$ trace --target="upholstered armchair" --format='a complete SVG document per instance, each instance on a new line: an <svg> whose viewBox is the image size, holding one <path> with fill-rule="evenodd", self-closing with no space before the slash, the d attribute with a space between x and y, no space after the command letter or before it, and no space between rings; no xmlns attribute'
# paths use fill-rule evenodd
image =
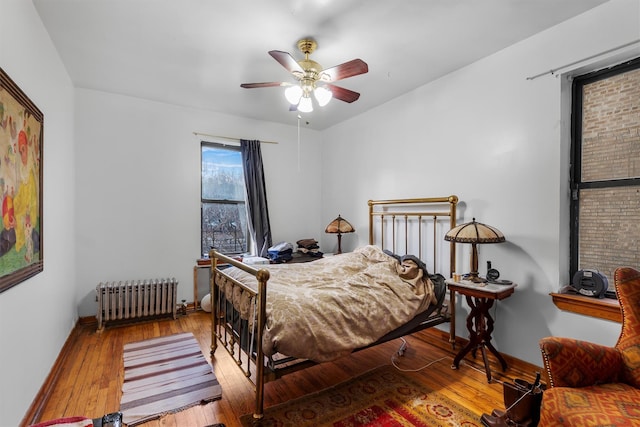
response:
<svg viewBox="0 0 640 427"><path fill-rule="evenodd" d="M556 337L548 337L540 340L540 346L548 383L543 395L540 422L540 426L556 426L560 425L575 426L640 426L640 272L632 268L625 267L615 270L614 281L622 313L622 330L615 347L608 347L575 339Z"/></svg>

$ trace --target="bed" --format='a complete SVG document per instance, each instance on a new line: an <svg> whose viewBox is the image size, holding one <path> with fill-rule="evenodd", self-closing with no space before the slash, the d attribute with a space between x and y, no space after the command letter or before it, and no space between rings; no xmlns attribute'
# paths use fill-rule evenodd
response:
<svg viewBox="0 0 640 427"><path fill-rule="evenodd" d="M263 265L253 266L211 250L211 357L220 344L228 351L245 374L256 386L254 418L262 418L264 387L265 383L311 365L337 359L357 351L428 328L448 322L451 345L455 343L455 299L451 297L447 305L445 277L450 278L456 264L455 243L444 242L444 234L456 225L457 195L443 197L368 201L369 243L350 252L326 257L306 263Z"/></svg>

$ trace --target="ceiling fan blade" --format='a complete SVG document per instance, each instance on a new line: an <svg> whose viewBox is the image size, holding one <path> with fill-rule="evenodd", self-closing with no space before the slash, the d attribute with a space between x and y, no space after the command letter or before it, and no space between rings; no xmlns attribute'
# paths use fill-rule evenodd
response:
<svg viewBox="0 0 640 427"><path fill-rule="evenodd" d="M334 85L328 84L324 86L332 92L334 98L335 98L348 103L351 103L359 99L360 95L358 92L353 91Z"/></svg>
<svg viewBox="0 0 640 427"><path fill-rule="evenodd" d="M304 73L304 71L295 59L287 52L280 51L276 50L274 50L267 52L290 72L297 72Z"/></svg>
<svg viewBox="0 0 640 427"><path fill-rule="evenodd" d="M355 59L339 65L326 69L321 72L321 80L331 82L366 73L368 72L368 65L360 59Z"/></svg>
<svg viewBox="0 0 640 427"><path fill-rule="evenodd" d="M257 88L270 87L289 86L290 84L291 83L281 82L264 82L262 83L244 83L240 85L241 87L246 88Z"/></svg>

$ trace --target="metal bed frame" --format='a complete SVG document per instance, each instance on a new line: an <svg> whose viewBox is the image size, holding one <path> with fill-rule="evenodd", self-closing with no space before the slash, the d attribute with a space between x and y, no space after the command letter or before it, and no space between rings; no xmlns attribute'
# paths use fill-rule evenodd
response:
<svg viewBox="0 0 640 427"><path fill-rule="evenodd" d="M210 255L211 265L210 291L212 305L211 312L211 347L210 352L212 359L219 343L226 349L256 388L254 419L262 419L264 407L264 386L266 382L274 380L287 374L316 364L315 362L287 357L266 358L261 345L266 319L266 294L270 272L265 268L255 268L211 249ZM380 247L396 253L402 249L403 254L414 253L427 264L429 271L434 272L448 270L448 277L452 276L456 263L455 243L444 242L444 234L456 225L457 195L444 197L380 200L369 200L369 245L377 241ZM446 322L450 323L449 340L453 347L455 340L455 311L455 297L450 293L450 305L445 312L440 307L436 314L409 330L402 331L404 336ZM231 285L235 293L237 285L240 292L248 292L252 303L252 314L255 318L254 322L241 321L233 303L228 301L217 283ZM254 276L257 281L257 292L244 284L228 276L223 270L230 266L234 266ZM432 253L432 259L424 261L423 253ZM446 251L448 246L449 257L438 256L441 251ZM392 337L373 344L377 344L398 337ZM431 233L431 240L423 237Z"/></svg>

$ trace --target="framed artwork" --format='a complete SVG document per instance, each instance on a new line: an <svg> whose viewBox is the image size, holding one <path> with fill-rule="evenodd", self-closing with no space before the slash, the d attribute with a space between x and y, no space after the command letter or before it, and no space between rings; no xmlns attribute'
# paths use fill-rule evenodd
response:
<svg viewBox="0 0 640 427"><path fill-rule="evenodd" d="M0 181L2 220L0 235L0 293L43 271L42 196L43 181L42 170L43 114L0 67Z"/></svg>

